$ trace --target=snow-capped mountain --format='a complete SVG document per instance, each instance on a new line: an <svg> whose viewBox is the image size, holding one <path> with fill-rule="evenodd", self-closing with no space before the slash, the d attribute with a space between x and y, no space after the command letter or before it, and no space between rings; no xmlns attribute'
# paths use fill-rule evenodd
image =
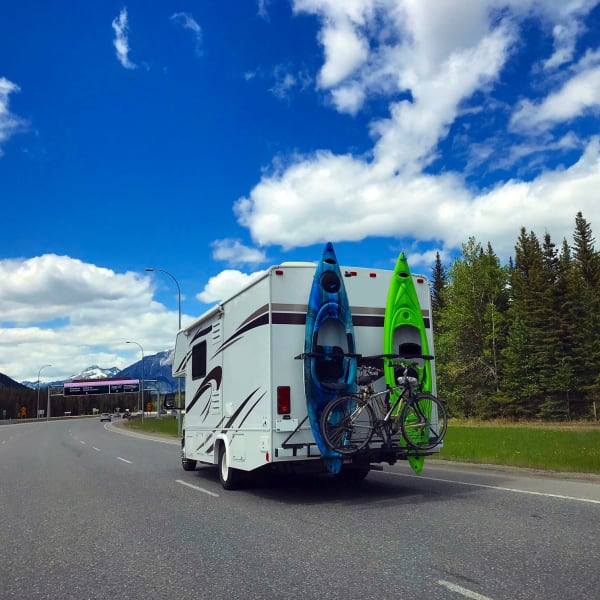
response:
<svg viewBox="0 0 600 600"><path fill-rule="evenodd" d="M118 375L120 369L113 367L106 369L100 367L96 365L92 365L79 373L71 376L68 380L90 380L97 379L112 378Z"/></svg>
<svg viewBox="0 0 600 600"><path fill-rule="evenodd" d="M143 376L146 381L158 381L162 391L174 391L177 387L177 379L173 378L171 374L172 364L174 356L174 348L154 355L144 357L143 366ZM102 368L96 365L91 366L63 381L49 382L53 386L60 386L66 381L80 380L101 379L118 377L140 379L142 378L142 361L140 360L120 371L116 367L108 368ZM33 389L37 389L37 381L23 381L21 384ZM41 383L41 387L44 388L49 384ZM184 380L181 381L183 386Z"/></svg>

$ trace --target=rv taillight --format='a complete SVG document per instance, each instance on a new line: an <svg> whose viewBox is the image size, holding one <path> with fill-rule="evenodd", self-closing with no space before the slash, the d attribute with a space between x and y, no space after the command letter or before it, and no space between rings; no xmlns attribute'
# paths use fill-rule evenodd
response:
<svg viewBox="0 0 600 600"><path fill-rule="evenodd" d="M376 273L370 273L369 276L371 278L376 278L377 274L376 276Z"/></svg>
<svg viewBox="0 0 600 600"><path fill-rule="evenodd" d="M289 414L291 411L291 405L290 386L277 386L277 410L278 414Z"/></svg>
<svg viewBox="0 0 600 600"><path fill-rule="evenodd" d="M424 279L422 278L417 278L417 283L424 283Z"/></svg>
<svg viewBox="0 0 600 600"><path fill-rule="evenodd" d="M284 273L284 271L282 270L275 270L275 274L278 275L283 275Z"/></svg>

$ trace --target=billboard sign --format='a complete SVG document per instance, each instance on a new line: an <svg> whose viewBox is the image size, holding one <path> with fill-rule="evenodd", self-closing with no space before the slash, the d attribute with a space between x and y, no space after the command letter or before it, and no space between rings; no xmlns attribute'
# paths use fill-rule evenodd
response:
<svg viewBox="0 0 600 600"><path fill-rule="evenodd" d="M120 393L138 393L140 389L139 379L102 379L100 380L76 381L64 383L64 396L75 396Z"/></svg>

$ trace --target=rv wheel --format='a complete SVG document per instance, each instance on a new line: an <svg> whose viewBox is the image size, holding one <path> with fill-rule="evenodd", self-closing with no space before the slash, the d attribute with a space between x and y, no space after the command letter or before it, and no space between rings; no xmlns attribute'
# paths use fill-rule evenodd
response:
<svg viewBox="0 0 600 600"><path fill-rule="evenodd" d="M243 484L244 478L244 472L229 466L227 458L227 452L224 444L220 446L218 468L220 481L224 489L229 490L238 489Z"/></svg>
<svg viewBox="0 0 600 600"><path fill-rule="evenodd" d="M185 449L184 444L182 439L182 458L181 456L182 466L185 472L186 471L194 471L196 468L197 461L192 459L189 459L185 458Z"/></svg>
<svg viewBox="0 0 600 600"><path fill-rule="evenodd" d="M362 468L344 468L335 476L336 480L343 484L352 486L361 484L365 478L366 478L370 471L368 467Z"/></svg>

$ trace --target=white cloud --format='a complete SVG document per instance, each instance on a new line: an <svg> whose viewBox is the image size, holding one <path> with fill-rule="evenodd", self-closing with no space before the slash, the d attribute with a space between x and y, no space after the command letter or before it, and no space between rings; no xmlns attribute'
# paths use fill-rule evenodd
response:
<svg viewBox="0 0 600 600"><path fill-rule="evenodd" d="M115 36L113 42L116 52L117 57L122 66L127 69L135 69L136 65L129 59L129 50L128 32L129 30L127 9L123 8L119 14L112 22L112 26Z"/></svg>
<svg viewBox="0 0 600 600"><path fill-rule="evenodd" d="M562 50L581 32L580 21L597 1L579 0L559 4L552 0L466 0L451 2L432 0L294 0L294 11L315 15L322 25L318 39L325 50L319 83L328 89L333 106L340 112L356 114L374 94L390 98L388 117L371 121L369 128L375 144L365 156L338 155L324 149L283 162L279 156L257 185L234 205L235 215L259 246L278 245L285 249L332 241L357 241L372 236L440 242L441 250L458 249L470 234L490 243L505 260L512 254L520 226L550 232L557 241L572 234L574 216L579 209L586 215L595 215L600 166L597 140L566 131L555 139L550 133L517 139L508 132L498 132L495 139L473 138L465 129L463 144L476 140L471 166L485 164L490 172L525 160L537 175L528 172L528 181L512 180L479 192L468 187L459 173L425 173L439 156L441 141L445 139L451 126L467 113L493 110L506 114L512 107L493 98L494 86L502 83L503 70L513 54L523 49L520 28L525 19L536 19L551 28L563 24ZM587 53L572 70L571 79L522 118L561 119L583 113L598 104L596 51ZM543 158L567 151L582 151L580 160L570 167L545 168ZM557 40L553 54L560 48Z"/></svg>
<svg viewBox="0 0 600 600"><path fill-rule="evenodd" d="M561 89L549 95L540 102L523 101L511 120L511 125L515 130L532 129L570 120L583 115L590 111L598 111L600 104L600 65L577 73L566 82Z"/></svg>
<svg viewBox="0 0 600 600"><path fill-rule="evenodd" d="M262 275L266 271L260 271L250 274L246 274L237 270L224 270L217 275L210 278L203 291L197 294L196 298L200 301L207 304L216 303L225 299L241 289L245 286L252 280Z"/></svg>
<svg viewBox="0 0 600 600"><path fill-rule="evenodd" d="M15 84L4 77L0 77L0 157L3 153L1 144L6 141L15 134L24 129L27 125L27 121L12 113L9 109L9 97L11 93L19 92L20 88Z"/></svg>
<svg viewBox="0 0 600 600"><path fill-rule="evenodd" d="M172 20L182 26L183 28L188 29L193 33L195 44L195 52L198 57L202 54L202 30L200 26L190 13L180 12L178 13L174 13L171 17Z"/></svg>
<svg viewBox="0 0 600 600"><path fill-rule="evenodd" d="M364 64L368 56L368 41L361 37L348 21L341 21L325 28L321 33L320 39L325 51L326 60L319 76L319 85L324 88L331 88L338 84L357 69Z"/></svg>
<svg viewBox="0 0 600 600"><path fill-rule="evenodd" d="M119 273L65 256L47 254L39 257L0 260L0 371L19 381L34 379L40 365L50 363L54 368L44 370L44 381L67 377L93 364L123 368L137 359L134 349L123 343L127 340L134 340L141 344L147 355L166 350L174 345L178 321L177 309L170 311L153 299L152 278L135 273ZM183 321L190 321L191 317L183 315Z"/></svg>
<svg viewBox="0 0 600 600"><path fill-rule="evenodd" d="M244 264L253 264L264 263L267 259L264 252L255 248L251 248L244 245L238 240L224 239L222 240L216 240L211 243L213 250L212 257L214 260L225 261L231 265Z"/></svg>

